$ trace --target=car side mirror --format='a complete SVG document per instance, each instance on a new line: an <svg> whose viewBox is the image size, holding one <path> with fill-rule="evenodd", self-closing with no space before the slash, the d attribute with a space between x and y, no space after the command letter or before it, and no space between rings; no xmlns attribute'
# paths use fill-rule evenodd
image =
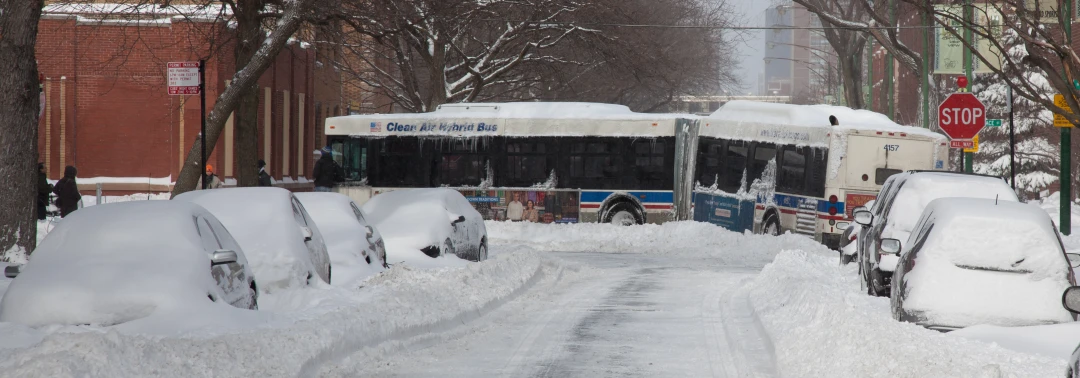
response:
<svg viewBox="0 0 1080 378"><path fill-rule="evenodd" d="M862 211L866 211L870 210L866 207L864 206L858 206L852 209L853 214L856 212Z"/></svg>
<svg viewBox="0 0 1080 378"><path fill-rule="evenodd" d="M841 231L845 231L846 230L850 227L850 223L848 222L837 222L835 228Z"/></svg>
<svg viewBox="0 0 1080 378"><path fill-rule="evenodd" d="M1066 256L1069 261L1070 265L1072 268L1076 268L1080 267L1080 253L1066 253Z"/></svg>
<svg viewBox="0 0 1080 378"><path fill-rule="evenodd" d="M12 265L14 266L9 266L5 267L4 272L5 277L10 278L16 278L17 275L21 272L22 266L23 265Z"/></svg>
<svg viewBox="0 0 1080 378"><path fill-rule="evenodd" d="M308 227L305 226L300 228L304 238L304 241L311 241L313 236L313 231Z"/></svg>
<svg viewBox="0 0 1080 378"><path fill-rule="evenodd" d="M898 239L887 238L881 240L880 247L880 251L884 254L890 254L894 255L899 253L901 249L901 243Z"/></svg>
<svg viewBox="0 0 1080 378"><path fill-rule="evenodd" d="M457 225L456 224L464 222L467 219L463 216L460 216L450 223L453 225Z"/></svg>
<svg viewBox="0 0 1080 378"><path fill-rule="evenodd" d="M212 266L236 263L238 259L237 253L235 251L227 250L218 250L213 253L211 260L211 264Z"/></svg>
<svg viewBox="0 0 1080 378"><path fill-rule="evenodd" d="M1062 301L1063 305L1067 310L1071 312L1080 314L1080 286L1073 286L1065 290L1062 297Z"/></svg>
<svg viewBox="0 0 1080 378"><path fill-rule="evenodd" d="M864 226L868 226L872 224L873 218L873 214L866 210L858 210L853 213L855 222L859 224Z"/></svg>

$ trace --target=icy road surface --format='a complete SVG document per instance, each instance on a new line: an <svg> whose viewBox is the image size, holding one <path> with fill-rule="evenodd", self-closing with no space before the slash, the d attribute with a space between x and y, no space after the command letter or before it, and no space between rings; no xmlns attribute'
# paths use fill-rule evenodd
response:
<svg viewBox="0 0 1080 378"><path fill-rule="evenodd" d="M480 319L477 325L449 339L404 346L402 351L378 356L356 356L343 364L326 367L321 373L331 376L389 376L412 377L443 376L469 377L475 376L552 377L654 376L775 377L772 348L753 316L745 291L739 289L757 272L752 269L734 268L717 259L653 256L642 254L577 253L553 253L565 263L585 267L589 272L571 284L537 288L533 294L523 297Z"/></svg>

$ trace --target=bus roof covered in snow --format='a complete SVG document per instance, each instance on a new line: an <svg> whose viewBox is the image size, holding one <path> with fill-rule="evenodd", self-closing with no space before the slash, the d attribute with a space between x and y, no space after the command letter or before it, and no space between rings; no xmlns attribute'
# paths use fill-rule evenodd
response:
<svg viewBox="0 0 1080 378"><path fill-rule="evenodd" d="M817 146L828 146L829 136L834 133L857 134L877 134L895 137L912 137L920 139L939 139L944 143L945 137L941 134L917 127L898 125L883 114L865 110L857 110L846 107L825 105L798 105L745 101L732 101L725 104L712 114L702 118L699 135L729 139L759 140L777 143ZM833 127L830 122L830 116L836 117L838 125Z"/></svg>
<svg viewBox="0 0 1080 378"><path fill-rule="evenodd" d="M530 102L526 103L479 103L441 105L432 113L358 115L327 118L326 135L347 135L359 137L413 136L456 137L511 136L607 136L652 137L673 136L676 119L698 119L693 115L637 113L622 105L587 103ZM581 120L589 120L584 125Z"/></svg>

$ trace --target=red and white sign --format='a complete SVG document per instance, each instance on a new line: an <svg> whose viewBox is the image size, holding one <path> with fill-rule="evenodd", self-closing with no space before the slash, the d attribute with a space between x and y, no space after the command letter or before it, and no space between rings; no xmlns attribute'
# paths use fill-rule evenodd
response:
<svg viewBox="0 0 1080 378"><path fill-rule="evenodd" d="M972 140L985 126L986 120L986 113L985 106L970 92L961 92L952 94L940 104L938 117L940 127L952 140L950 147L955 148L973 148L974 144Z"/></svg>
<svg viewBox="0 0 1080 378"><path fill-rule="evenodd" d="M168 91L169 95L196 95L200 94L199 66L199 61L193 62L171 62L167 64L168 72Z"/></svg>

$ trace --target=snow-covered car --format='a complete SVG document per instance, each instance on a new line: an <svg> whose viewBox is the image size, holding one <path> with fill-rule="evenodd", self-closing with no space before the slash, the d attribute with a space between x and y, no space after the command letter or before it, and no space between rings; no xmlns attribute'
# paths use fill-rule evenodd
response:
<svg viewBox="0 0 1080 378"><path fill-rule="evenodd" d="M326 244L332 265L340 267L363 264L386 267L385 245L377 229L368 222L362 210L348 197L338 193L311 192L294 194L318 226Z"/></svg>
<svg viewBox="0 0 1080 378"><path fill-rule="evenodd" d="M1080 314L1080 286L1074 286L1065 290L1062 296L1062 302L1064 307L1073 314ZM1066 372L1066 378L1080 378L1080 344L1074 350L1071 355ZM1069 256L1071 258L1080 256Z"/></svg>
<svg viewBox="0 0 1080 378"><path fill-rule="evenodd" d="M857 237L857 247L862 275L868 294L878 296L890 295L889 287L898 258L895 254L881 253L881 239L906 240L927 204L938 198L957 197L981 198L1018 202L1016 194L1003 179L991 176L941 171L908 171L891 176L884 183L873 206L867 210L854 212L855 222L862 226Z"/></svg>
<svg viewBox="0 0 1080 378"><path fill-rule="evenodd" d="M858 249L856 240L861 230L861 225L853 222L848 224L841 235L840 246L839 244L841 255L841 264L845 265L853 261L857 256ZM875 201L870 199L864 206L857 207L852 212L868 209L872 207Z"/></svg>
<svg viewBox="0 0 1080 378"><path fill-rule="evenodd" d="M244 252L225 227L209 212L196 204L168 201L137 201L84 208L63 219L41 242L21 269L8 268L6 273L15 277L0 303L0 321L36 326L57 324L111 326L146 317L158 311L183 310L211 301L225 303L239 308L256 309L258 292L254 277L248 267Z"/></svg>
<svg viewBox="0 0 1080 378"><path fill-rule="evenodd" d="M452 254L462 258L474 261L485 261L488 255L487 234L482 217L461 193L455 190L443 188L432 188L428 189L405 189L392 191L375 196L363 205L363 211L382 234L389 249L393 252L395 246L416 249L431 257Z"/></svg>
<svg viewBox="0 0 1080 378"><path fill-rule="evenodd" d="M281 188L265 187L249 187L192 191L176 196L173 201L193 202L204 207L218 218L229 230L246 252L253 272L264 290L310 284L317 278L327 283L331 283L331 263L321 232L303 206L290 191Z"/></svg>
<svg viewBox="0 0 1080 378"><path fill-rule="evenodd" d="M951 330L981 324L1013 327L1074 321L1075 317L1057 303L1062 292L1076 284L1070 262L1052 221L1046 212L1034 205L990 199L964 198L942 198L929 202L906 242L888 238L881 241L883 252L891 254L900 253L892 287L891 307L894 318L939 330Z"/></svg>

